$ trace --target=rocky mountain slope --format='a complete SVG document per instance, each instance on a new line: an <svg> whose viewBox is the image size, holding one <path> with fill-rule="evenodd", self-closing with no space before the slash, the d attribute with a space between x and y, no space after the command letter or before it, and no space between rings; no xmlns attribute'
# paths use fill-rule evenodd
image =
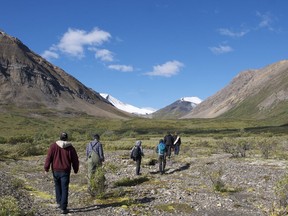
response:
<svg viewBox="0 0 288 216"><path fill-rule="evenodd" d="M258 70L248 70L240 73L224 88L219 91L214 95L204 101L183 118L211 118L218 117L249 118L262 119L274 116L275 117L282 118L287 115L288 101L288 60L284 60L270 65L266 67Z"/></svg>
<svg viewBox="0 0 288 216"><path fill-rule="evenodd" d="M3 32L0 32L0 105L11 105L27 109L42 108L47 108L51 110L61 111L80 112L100 117L127 118L127 114L117 109L97 93L88 88L80 82L60 68L53 65L32 51L18 39L10 36Z"/></svg>
<svg viewBox="0 0 288 216"><path fill-rule="evenodd" d="M177 119L182 117L186 115L192 111L196 106L202 102L202 100L197 97L183 97L169 105L159 110L158 110L150 115L152 118L165 119Z"/></svg>

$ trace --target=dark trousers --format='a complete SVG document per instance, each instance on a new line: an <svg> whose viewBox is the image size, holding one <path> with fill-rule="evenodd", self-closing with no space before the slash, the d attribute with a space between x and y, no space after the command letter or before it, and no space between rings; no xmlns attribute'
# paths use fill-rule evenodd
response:
<svg viewBox="0 0 288 216"><path fill-rule="evenodd" d="M70 178L70 173L64 172L55 172L54 170L53 175L55 187L56 199L57 204L59 204L61 209L64 210L68 209L67 208L68 202L68 194Z"/></svg>
<svg viewBox="0 0 288 216"><path fill-rule="evenodd" d="M171 145L167 145L167 155L169 159L171 155L171 153L172 146Z"/></svg>
<svg viewBox="0 0 288 216"><path fill-rule="evenodd" d="M179 154L180 149L180 145L177 145L177 143L174 147L174 154L177 155Z"/></svg>
<svg viewBox="0 0 288 216"><path fill-rule="evenodd" d="M166 155L159 155L158 159L159 167L159 171L162 175L163 174L165 173L166 161Z"/></svg>
<svg viewBox="0 0 288 216"><path fill-rule="evenodd" d="M141 158L137 158L139 159L136 159L136 175L140 175L141 162Z"/></svg>

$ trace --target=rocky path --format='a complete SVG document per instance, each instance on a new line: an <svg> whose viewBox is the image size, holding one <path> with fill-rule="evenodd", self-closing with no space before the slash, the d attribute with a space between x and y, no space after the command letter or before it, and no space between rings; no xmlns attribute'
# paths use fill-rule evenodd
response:
<svg viewBox="0 0 288 216"><path fill-rule="evenodd" d="M185 158L180 155L167 161L166 174L161 175L157 172L158 164L153 163L156 156L154 152L148 150L142 163L142 176L135 176L135 163L128 157L129 153L124 151L106 152L106 159L105 164L107 189L103 199L92 198L87 191L86 169L83 155L80 155L80 173L71 175L69 202L70 215L170 215L185 215L208 216L243 215L250 216L265 215L272 209L272 205L278 201L274 191L275 184L286 172L287 161L280 161L245 158L239 159L231 159L230 155L222 154L207 157ZM38 156L15 161L0 161L1 173L1 186L0 193L1 197L9 195L14 196L19 202L22 212L32 215L59 215L59 211L55 208L54 188L52 175L45 175L43 171L44 156ZM23 182L25 190L20 190L15 187L15 179L19 179ZM131 182L129 186L116 186L115 182L127 179ZM217 184L216 180L220 181L224 189L221 193L213 188Z"/></svg>

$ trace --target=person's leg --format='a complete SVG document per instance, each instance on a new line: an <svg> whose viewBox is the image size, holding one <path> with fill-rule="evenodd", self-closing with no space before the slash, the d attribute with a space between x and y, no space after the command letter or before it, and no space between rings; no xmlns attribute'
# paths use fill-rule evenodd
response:
<svg viewBox="0 0 288 216"><path fill-rule="evenodd" d="M59 172L53 172L53 176L55 189L56 201L57 205L61 205L61 195L62 197L61 182Z"/></svg>
<svg viewBox="0 0 288 216"><path fill-rule="evenodd" d="M163 158L163 172L162 170L163 174L165 173L166 161L166 155L164 155Z"/></svg>
<svg viewBox="0 0 288 216"><path fill-rule="evenodd" d="M176 144L174 147L174 154L177 155L178 155L179 151L179 145Z"/></svg>
<svg viewBox="0 0 288 216"><path fill-rule="evenodd" d="M159 155L158 158L159 168L159 172L162 173L163 160L162 159L161 155Z"/></svg>
<svg viewBox="0 0 288 216"><path fill-rule="evenodd" d="M136 175L140 175L140 170L141 162L141 158L140 158L136 160Z"/></svg>
<svg viewBox="0 0 288 216"><path fill-rule="evenodd" d="M170 145L166 147L168 148L167 151L167 155L169 159L171 155L171 146Z"/></svg>
<svg viewBox="0 0 288 216"><path fill-rule="evenodd" d="M68 201L69 186L70 180L70 173L68 173L62 172L61 181L62 196L61 201L61 208L62 210L66 210L67 209Z"/></svg>

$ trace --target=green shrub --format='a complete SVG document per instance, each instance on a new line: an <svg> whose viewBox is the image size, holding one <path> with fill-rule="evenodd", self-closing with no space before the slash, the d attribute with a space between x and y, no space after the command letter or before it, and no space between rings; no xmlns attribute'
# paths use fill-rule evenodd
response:
<svg viewBox="0 0 288 216"><path fill-rule="evenodd" d="M272 139L264 138L262 140L261 138L259 142L258 140L258 145L261 152L263 158L268 159L271 154L276 148L276 141Z"/></svg>
<svg viewBox="0 0 288 216"><path fill-rule="evenodd" d="M14 157L21 157L34 156L41 155L45 154L47 150L44 148L43 147L28 143L25 143L17 145L15 152L16 150Z"/></svg>
<svg viewBox="0 0 288 216"><path fill-rule="evenodd" d="M247 141L242 139L224 139L223 141L219 141L219 144L222 149L224 152L232 154L232 157L246 157L246 151L250 149L251 148L251 144Z"/></svg>
<svg viewBox="0 0 288 216"><path fill-rule="evenodd" d="M90 189L90 194L93 196L97 196L99 198L103 197L106 188L105 181L106 183L105 173L104 169L102 167L98 167L96 170L96 171L92 176L90 180L90 186L89 191Z"/></svg>
<svg viewBox="0 0 288 216"><path fill-rule="evenodd" d="M287 208L288 206L288 174L287 174L279 180L276 184L275 191L275 193L279 201L280 208L281 207Z"/></svg>
<svg viewBox="0 0 288 216"><path fill-rule="evenodd" d="M1 136L0 137L0 144L4 144L7 143L7 139Z"/></svg>
<svg viewBox="0 0 288 216"><path fill-rule="evenodd" d="M2 196L0 199L0 215L3 216L9 216L11 215L16 216L21 215L21 212L18 205L18 201L13 196L9 196L10 195L6 196Z"/></svg>
<svg viewBox="0 0 288 216"><path fill-rule="evenodd" d="M29 136L22 135L18 136L14 136L9 138L7 142L10 144L26 143L33 143L34 140L33 137Z"/></svg>
<svg viewBox="0 0 288 216"><path fill-rule="evenodd" d="M126 177L124 178L119 180L114 183L114 185L115 187L124 186L128 187L137 185L150 180L148 179L150 178L145 177L141 177L134 179L128 178L130 177Z"/></svg>

